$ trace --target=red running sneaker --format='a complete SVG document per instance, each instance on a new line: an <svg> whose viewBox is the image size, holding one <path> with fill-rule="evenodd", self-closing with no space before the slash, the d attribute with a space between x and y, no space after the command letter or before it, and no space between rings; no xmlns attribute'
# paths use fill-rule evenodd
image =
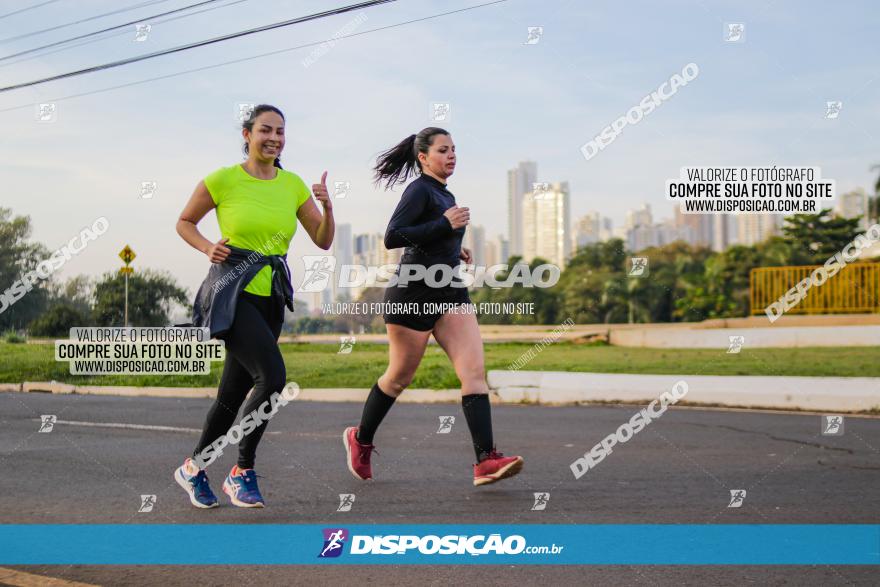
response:
<svg viewBox="0 0 880 587"><path fill-rule="evenodd" d="M356 478L363 480L370 480L372 477L370 460L372 451L376 449L373 444L364 445L358 442L356 435L358 427L347 427L343 434L343 440L347 455L347 464L350 471Z"/></svg>
<svg viewBox="0 0 880 587"><path fill-rule="evenodd" d="M521 471L524 462L521 456L505 457L493 448L489 456L478 464L474 465L474 485L478 486L495 482L515 475Z"/></svg>

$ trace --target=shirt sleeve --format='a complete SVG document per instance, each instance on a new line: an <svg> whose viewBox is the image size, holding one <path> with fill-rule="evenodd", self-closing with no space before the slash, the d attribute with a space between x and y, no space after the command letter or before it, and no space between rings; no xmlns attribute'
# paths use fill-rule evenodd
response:
<svg viewBox="0 0 880 587"><path fill-rule="evenodd" d="M219 206L225 193L224 169L222 168L213 172L204 178L204 182L215 205Z"/></svg>
<svg viewBox="0 0 880 587"><path fill-rule="evenodd" d="M448 219L443 215L436 219L416 225L416 222L424 212L430 193L423 185L410 184L404 192L389 222L384 238L384 244L387 249L392 249L409 246L425 244L451 233L453 229Z"/></svg>
<svg viewBox="0 0 880 587"><path fill-rule="evenodd" d="M311 191L299 175L294 174L295 180L295 188L297 199L297 210L307 201L311 198Z"/></svg>

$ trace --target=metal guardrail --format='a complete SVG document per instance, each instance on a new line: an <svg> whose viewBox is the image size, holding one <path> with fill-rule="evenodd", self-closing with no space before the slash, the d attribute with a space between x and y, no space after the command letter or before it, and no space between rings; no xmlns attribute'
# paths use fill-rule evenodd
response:
<svg viewBox="0 0 880 587"><path fill-rule="evenodd" d="M820 286L814 286L809 289L804 299L785 313L792 314L876 313L880 313L880 263L853 263L846 266ZM750 273L750 314L764 314L767 306L783 297L792 288L802 280L809 277L820 265L753 268Z"/></svg>

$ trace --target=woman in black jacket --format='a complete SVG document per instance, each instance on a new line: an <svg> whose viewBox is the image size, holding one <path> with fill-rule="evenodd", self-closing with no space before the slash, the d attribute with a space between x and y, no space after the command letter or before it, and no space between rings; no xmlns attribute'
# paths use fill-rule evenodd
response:
<svg viewBox="0 0 880 587"><path fill-rule="evenodd" d="M437 286L437 280L409 280L406 287L393 286L386 289L384 300L387 304L401 304L408 311L390 311L383 314L389 341L389 364L385 372L373 386L364 406L360 426L347 428L343 435L348 467L354 476L364 480L372 478L370 459L374 433L396 399L410 383L419 365L431 333L451 360L462 387L462 406L472 438L477 462L474 466L474 485L488 484L519 473L524 463L520 456L505 457L495 450L481 336L475 314L461 306L471 303L466 287L457 287L451 284ZM447 179L453 174L456 162L455 147L448 132L440 128L430 127L408 137L380 156L374 169L376 182L386 181L386 189L418 173L417 177L407 186L387 227L384 242L387 249L406 247L396 274L408 266L427 270L431 267L454 269L462 262L471 263L471 253L461 243L469 217L469 209L457 206L454 195L447 189ZM443 313L430 312L445 303Z"/></svg>

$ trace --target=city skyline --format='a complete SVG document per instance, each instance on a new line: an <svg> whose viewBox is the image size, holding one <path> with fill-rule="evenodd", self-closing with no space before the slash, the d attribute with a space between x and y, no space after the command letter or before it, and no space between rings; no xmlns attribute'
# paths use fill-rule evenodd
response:
<svg viewBox="0 0 880 587"><path fill-rule="evenodd" d="M667 204L673 213L671 218L656 219L648 202L626 212L623 225L615 227L613 220L594 210L572 221L569 217L569 189L567 181L555 182L534 182L532 190L523 192L519 199L520 209L516 214L508 210L508 226L519 233L522 240L523 259L527 262L540 257L563 268L580 247L617 238L621 239L629 251L635 253L647 248L683 241L694 247L707 247L720 253L733 245L756 245L771 236L781 234L784 214L683 214L677 204ZM355 234L350 223L337 224L337 237L330 253L336 258L337 266L352 264L375 266L398 263L403 249L385 250L382 232ZM502 233L488 239L484 225L471 223L466 228L461 246L471 249L474 264L488 267L506 261L513 255L511 241ZM852 217L868 214L868 197L863 188L839 195L831 209L837 215ZM357 287L341 292L335 282L326 289L310 299L310 305L336 301L355 300L366 287ZM508 202L513 204L519 175L531 180L537 165L534 161L522 162L508 172L510 191ZM512 219L517 217L521 220L518 228ZM867 219L863 218L861 225L867 227Z"/></svg>

